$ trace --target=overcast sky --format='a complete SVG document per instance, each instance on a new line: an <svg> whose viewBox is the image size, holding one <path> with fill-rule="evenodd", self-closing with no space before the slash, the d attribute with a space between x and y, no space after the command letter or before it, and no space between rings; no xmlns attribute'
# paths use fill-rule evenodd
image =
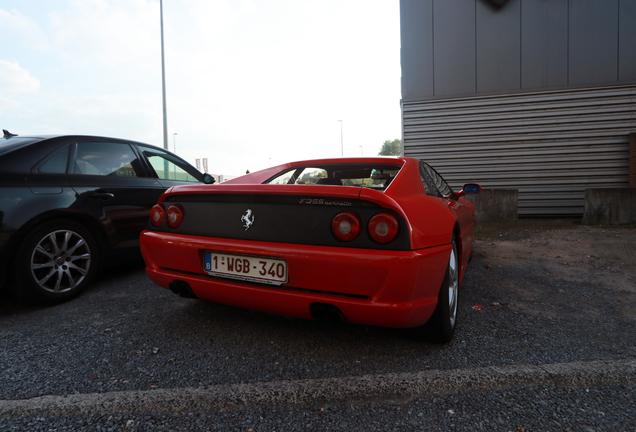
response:
<svg viewBox="0 0 636 432"><path fill-rule="evenodd" d="M195 158L208 157L211 174L239 174L294 160L341 156L341 119L345 156L376 156L383 141L401 137L400 112L400 79L399 0L164 0L163 9L169 147L171 152L176 138L176 152L194 165ZM163 146L161 75L160 13L159 0L0 0L0 127L20 135L41 134L87 134L126 138Z"/></svg>

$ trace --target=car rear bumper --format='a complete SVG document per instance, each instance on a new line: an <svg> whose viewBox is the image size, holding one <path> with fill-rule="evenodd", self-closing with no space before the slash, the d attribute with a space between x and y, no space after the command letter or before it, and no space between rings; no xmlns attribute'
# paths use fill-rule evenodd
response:
<svg viewBox="0 0 636 432"><path fill-rule="evenodd" d="M445 274L451 247L446 245L414 251L395 251L300 245L225 239L144 231L141 235L141 246L148 276L158 285L167 288L176 281L186 282L198 298L218 303L276 314L312 319L310 308L313 303L329 304L339 308L347 322L387 327L405 328L419 326L428 320L436 307L438 292ZM275 286L209 276L203 269L203 251L213 251L246 255L283 258L287 261L289 277L288 283Z"/></svg>

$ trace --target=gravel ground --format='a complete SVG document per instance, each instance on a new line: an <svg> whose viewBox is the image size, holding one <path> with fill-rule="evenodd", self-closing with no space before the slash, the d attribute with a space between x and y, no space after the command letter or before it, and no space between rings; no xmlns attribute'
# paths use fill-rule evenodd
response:
<svg viewBox="0 0 636 432"><path fill-rule="evenodd" d="M237 431L243 432L316 430L327 431L451 431L455 430L528 432L549 430L585 432L611 431L615 432L636 430L636 387L604 387L587 389L531 388L506 390L461 392L451 396L420 399L399 403L344 404L291 407L267 407L209 414L176 413L172 415L105 415L80 417L58 417L10 418L0 419L0 430L5 431L142 431Z"/></svg>
<svg viewBox="0 0 636 432"><path fill-rule="evenodd" d="M478 230L474 256L461 286L458 329L454 341L444 346L413 342L401 331L353 325L327 326L181 298L153 285L138 264L102 274L91 289L73 302L46 308L28 308L1 297L0 302L0 401L26 399L42 396L176 388L205 388L212 385L292 380L526 364L537 365L581 361L630 359L636 357L636 230L580 227L522 227ZM165 424L167 429L242 430L293 430L312 424L308 429L328 429L431 430L483 430L636 430L633 387L620 387L583 389L544 388L477 392L397 403L296 407L285 409L253 409L202 416L196 415L121 417L96 416L83 418L0 419L0 430L151 430Z"/></svg>

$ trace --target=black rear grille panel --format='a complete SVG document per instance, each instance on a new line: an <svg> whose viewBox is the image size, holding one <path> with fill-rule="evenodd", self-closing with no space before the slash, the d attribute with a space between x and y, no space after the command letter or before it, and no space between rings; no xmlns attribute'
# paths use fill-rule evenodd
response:
<svg viewBox="0 0 636 432"><path fill-rule="evenodd" d="M410 242L406 222L397 212L385 209L378 205L364 200L330 197L322 197L266 195L241 195L207 194L205 195L177 195L169 196L165 203L166 207L176 204L183 206L185 215L181 226L175 230L168 228L165 223L158 228L148 225L151 230L210 237L283 243L388 250L410 250ZM400 228L396 238L388 244L380 244L372 240L367 232L368 221L379 212L388 212L398 219ZM331 231L331 222L338 213L353 210L362 220L362 229L357 238L349 242L338 241ZM253 216L253 221L247 229L243 216Z"/></svg>

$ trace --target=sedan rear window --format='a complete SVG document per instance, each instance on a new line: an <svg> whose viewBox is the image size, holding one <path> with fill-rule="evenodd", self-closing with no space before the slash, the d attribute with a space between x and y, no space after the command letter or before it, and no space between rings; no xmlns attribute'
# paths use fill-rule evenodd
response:
<svg viewBox="0 0 636 432"><path fill-rule="evenodd" d="M9 139L0 139L0 155L5 154L38 141L42 141L42 138L24 137L13 137Z"/></svg>
<svg viewBox="0 0 636 432"><path fill-rule="evenodd" d="M138 159L128 144L105 142L83 142L78 143L74 174L120 177L142 177L143 173Z"/></svg>

